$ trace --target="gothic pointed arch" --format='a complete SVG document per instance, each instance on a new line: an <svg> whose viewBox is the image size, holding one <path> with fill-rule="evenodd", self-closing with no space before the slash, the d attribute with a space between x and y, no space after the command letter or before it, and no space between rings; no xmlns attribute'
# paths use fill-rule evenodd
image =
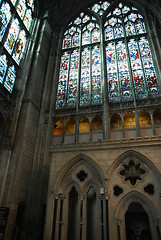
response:
<svg viewBox="0 0 161 240"><path fill-rule="evenodd" d="M106 226L105 219L106 207L104 198L106 193L105 186L105 178L103 173L99 166L90 158L84 154L80 154L75 157L63 168L58 177L51 192L55 195L54 206L54 213L55 219L60 225L56 225L55 221L53 236L56 239L60 239L61 236L64 239L78 239L81 237L95 240L96 239L105 239L106 233Z"/></svg>
<svg viewBox="0 0 161 240"><path fill-rule="evenodd" d="M160 195L160 191L158 187L161 183L160 173L159 171L152 161L142 154L133 150L129 150L119 156L111 166L107 174L107 191L109 198L109 207L110 221L115 221L115 226L112 226L114 232L117 228L117 233L121 235L124 238L126 238L125 233L125 215L129 208L130 204L135 204L139 203L143 208L143 209L148 216L150 225L151 233L155 238L159 240L161 215L159 210L160 206L160 199L157 197Z"/></svg>
<svg viewBox="0 0 161 240"><path fill-rule="evenodd" d="M81 182L84 182L86 186L87 185L88 185L90 181L91 184L91 181L101 188L101 187L105 188L105 184L104 180L105 178L103 173L99 166L93 160L87 156L83 154L79 154L71 160L69 162L61 171L52 189L52 192L56 192L56 188L57 190L60 186L64 186L64 190L65 189L67 185L71 185L71 183L77 182L77 184L81 184L82 186Z"/></svg>

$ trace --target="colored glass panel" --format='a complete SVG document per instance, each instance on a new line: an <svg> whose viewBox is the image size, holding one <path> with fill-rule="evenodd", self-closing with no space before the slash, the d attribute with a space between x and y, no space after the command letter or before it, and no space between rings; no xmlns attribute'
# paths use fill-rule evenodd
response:
<svg viewBox="0 0 161 240"><path fill-rule="evenodd" d="M77 19L74 21L74 24L79 25L81 22L81 18L77 17L79 18L75 18Z"/></svg>
<svg viewBox="0 0 161 240"><path fill-rule="evenodd" d="M95 28L92 32L92 43L99 42L100 40L100 34L99 29Z"/></svg>
<svg viewBox="0 0 161 240"><path fill-rule="evenodd" d="M98 46L95 46L92 50L92 104L101 104L102 102L102 92L101 75L101 65L100 50Z"/></svg>
<svg viewBox="0 0 161 240"><path fill-rule="evenodd" d="M130 8L126 6L125 5L122 9L122 13L125 14L130 11Z"/></svg>
<svg viewBox="0 0 161 240"><path fill-rule="evenodd" d="M112 26L113 26L117 23L117 19L113 17L109 20L109 24Z"/></svg>
<svg viewBox="0 0 161 240"><path fill-rule="evenodd" d="M124 33L123 28L121 24L117 23L114 28L114 30L115 38L119 38L124 37Z"/></svg>
<svg viewBox="0 0 161 240"><path fill-rule="evenodd" d="M69 30L69 34L72 35L76 32L76 27L72 26Z"/></svg>
<svg viewBox="0 0 161 240"><path fill-rule="evenodd" d="M72 47L71 46L71 36L70 35L66 35L63 41L63 47L64 49Z"/></svg>
<svg viewBox="0 0 161 240"><path fill-rule="evenodd" d="M113 33L113 28L111 26L107 25L105 28L105 39L106 41L114 38Z"/></svg>
<svg viewBox="0 0 161 240"><path fill-rule="evenodd" d="M81 61L82 59L81 66L81 73L80 90L80 106L86 106L90 104L90 50L87 48L85 48L82 53L82 56Z"/></svg>
<svg viewBox="0 0 161 240"><path fill-rule="evenodd" d="M87 25L87 29L90 31L92 31L92 30L95 26L96 25L92 22L91 22Z"/></svg>
<svg viewBox="0 0 161 240"><path fill-rule="evenodd" d="M32 13L30 9L28 9L25 14L23 21L24 24L29 32L30 28L32 21Z"/></svg>
<svg viewBox="0 0 161 240"><path fill-rule="evenodd" d="M8 52L11 54L11 53L13 49L18 36L19 28L19 23L18 19L14 19L12 22L11 26L10 27L7 39L4 45Z"/></svg>
<svg viewBox="0 0 161 240"><path fill-rule="evenodd" d="M130 15L129 13L128 19L133 22L135 22L135 21L137 18L137 14L133 13L131 13Z"/></svg>
<svg viewBox="0 0 161 240"><path fill-rule="evenodd" d="M93 11L97 13L99 11L100 7L100 5L99 4L95 4L92 8Z"/></svg>
<svg viewBox="0 0 161 240"><path fill-rule="evenodd" d="M69 59L70 57L68 53L66 52L62 55L61 60L60 71L59 76L59 80L57 92L57 99L56 108L64 108L65 106L66 99L67 85L68 80L69 64Z"/></svg>
<svg viewBox="0 0 161 240"><path fill-rule="evenodd" d="M156 74L154 67L154 66L150 49L148 41L145 37L142 37L139 41L139 48L140 46L141 55L143 63L145 75L147 83L148 88L150 95L155 95L159 93L159 88L157 83Z"/></svg>
<svg viewBox="0 0 161 240"><path fill-rule="evenodd" d="M139 99L141 99L147 97L147 92L145 83L144 78L143 71L139 54L138 47L137 43L135 39L131 39L128 43L128 45L130 56L133 79L135 88L136 97Z"/></svg>
<svg viewBox="0 0 161 240"><path fill-rule="evenodd" d="M118 68L119 78L121 94L121 98L124 100L128 100L132 99L131 84L129 70L128 68L127 57L125 43L121 41L122 42L117 43L116 47L117 51Z"/></svg>
<svg viewBox="0 0 161 240"><path fill-rule="evenodd" d="M0 41L1 41L3 37L7 27L9 20L11 16L11 14L10 7L8 3L3 3L0 9Z"/></svg>
<svg viewBox="0 0 161 240"><path fill-rule="evenodd" d="M141 20L137 20L135 24L137 34L141 34L146 32L145 27L145 25L143 21Z"/></svg>
<svg viewBox="0 0 161 240"><path fill-rule="evenodd" d="M78 32L77 32L73 35L72 40L72 47L74 47L79 46L80 42L80 36Z"/></svg>
<svg viewBox="0 0 161 240"><path fill-rule="evenodd" d="M74 51L71 55L70 68L69 80L68 85L68 91L67 106L70 107L75 107L77 102L77 88L78 76L79 60L79 53L78 51Z"/></svg>
<svg viewBox="0 0 161 240"><path fill-rule="evenodd" d="M1 57L0 55L0 83L3 83L5 76L7 68L7 62L6 55L2 55Z"/></svg>
<svg viewBox="0 0 161 240"><path fill-rule="evenodd" d="M129 21L128 21L125 26L126 31L126 35L129 36L135 35L135 28L133 23Z"/></svg>
<svg viewBox="0 0 161 240"><path fill-rule="evenodd" d="M119 93L119 89L117 77L117 66L116 61L115 48L114 43L109 43L106 48L106 53L107 71L108 89L108 96L110 101L115 101L120 99Z"/></svg>
<svg viewBox="0 0 161 240"><path fill-rule="evenodd" d="M90 42L90 33L87 29L84 33L83 31L82 44L83 45L91 43Z"/></svg>
<svg viewBox="0 0 161 240"><path fill-rule="evenodd" d="M121 14L121 10L118 8L116 8L113 12L114 15L120 15Z"/></svg>
<svg viewBox="0 0 161 240"><path fill-rule="evenodd" d="M90 20L89 16L87 15L86 14L82 20L83 23L85 23L89 20Z"/></svg>
<svg viewBox="0 0 161 240"><path fill-rule="evenodd" d="M13 55L14 60L19 64L22 58L22 55L24 51L26 40L26 34L24 30L21 30L18 38L16 42L14 50Z"/></svg>
<svg viewBox="0 0 161 240"><path fill-rule="evenodd" d="M26 11L26 5L24 1L23 0L19 0L18 4L17 5L17 10L16 8L18 15L19 13L19 15L22 20Z"/></svg>
<svg viewBox="0 0 161 240"><path fill-rule="evenodd" d="M9 66L6 77L4 84L4 87L11 93L13 89L14 84L16 77L16 72L15 67L13 64L10 68Z"/></svg>

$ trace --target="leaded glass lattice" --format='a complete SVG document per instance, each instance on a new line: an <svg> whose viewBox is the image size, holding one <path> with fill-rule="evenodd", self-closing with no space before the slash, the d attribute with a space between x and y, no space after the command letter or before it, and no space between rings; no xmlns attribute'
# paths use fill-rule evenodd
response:
<svg viewBox="0 0 161 240"><path fill-rule="evenodd" d="M1 7L0 10L0 40L1 42L3 37L9 22L10 16L11 18L11 13L9 4L5 2L4 2Z"/></svg>
<svg viewBox="0 0 161 240"><path fill-rule="evenodd" d="M2 55L1 57L0 55L0 83L3 83L5 76L7 68L7 64L8 66L7 61L6 55Z"/></svg>
<svg viewBox="0 0 161 240"><path fill-rule="evenodd" d="M0 79L0 83L11 93L13 88L16 76L17 67L20 63L23 58L24 54L23 54L26 49L27 41L26 36L30 35L32 23L32 16L34 9L34 4L33 0L10 0L6 1L2 0L0 11L0 40L3 44L4 48L3 49L4 54L0 58L0 70L1 74ZM11 62L14 65L10 66Z"/></svg>
<svg viewBox="0 0 161 240"><path fill-rule="evenodd" d="M18 36L19 30L20 30L19 23L18 19L14 19L12 22L11 26L10 27L7 39L4 45L8 52L11 54L13 50L14 46Z"/></svg>
<svg viewBox="0 0 161 240"><path fill-rule="evenodd" d="M147 36L146 27L143 16L137 9L120 2L117 6L114 2L101 1L88 8L88 11L84 11L71 22L65 32L62 47L62 54L60 67L56 106L57 109L63 108L82 107L98 105L103 103L103 94L108 93L107 97L109 101L115 103L120 102L124 102L147 99L149 97L154 97L160 94L157 78L157 74L154 65L151 51ZM107 92L103 88L107 87ZM66 63L66 69L63 67ZM113 3L115 7L112 9Z"/></svg>
<svg viewBox="0 0 161 240"><path fill-rule="evenodd" d="M5 80L4 85L9 92L11 93L13 88L16 76L16 72L14 64L13 66L9 67L8 70L7 75Z"/></svg>

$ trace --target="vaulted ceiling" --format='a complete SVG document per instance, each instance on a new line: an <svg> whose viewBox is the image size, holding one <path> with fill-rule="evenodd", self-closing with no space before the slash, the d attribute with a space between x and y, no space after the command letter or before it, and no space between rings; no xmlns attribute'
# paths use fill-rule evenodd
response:
<svg viewBox="0 0 161 240"><path fill-rule="evenodd" d="M52 25L55 30L59 31L62 25L75 15L88 6L99 2L99 0L49 0L38 0L39 2L39 8L42 15L46 9L48 11L49 21L51 25ZM152 11L155 17L156 16L160 22L161 20L161 1L159 0L132 0L126 0L128 1L123 0L123 2L129 2L136 5L136 6L141 5L147 12ZM115 2L118 0L108 0L108 2Z"/></svg>

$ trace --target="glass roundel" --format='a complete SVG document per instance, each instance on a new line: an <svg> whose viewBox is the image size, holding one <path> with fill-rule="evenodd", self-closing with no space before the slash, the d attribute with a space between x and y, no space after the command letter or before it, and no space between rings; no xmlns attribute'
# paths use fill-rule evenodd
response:
<svg viewBox="0 0 161 240"><path fill-rule="evenodd" d="M0 4L0 40L3 46L4 46L2 55L0 55L0 72L1 74L0 79L0 83L11 93L13 89L16 78L17 69L20 64L26 50L27 46L27 37L31 34L32 28L33 19L32 15L34 10L34 5L33 0L29 1L21 0L2 0Z"/></svg>
<svg viewBox="0 0 161 240"><path fill-rule="evenodd" d="M100 105L103 103L102 97L106 92L109 102L113 103L120 102L133 101L134 98L140 100L157 97L160 93L157 77L157 73L154 64L145 23L144 18L136 8L120 3L112 9L112 3L101 1L94 5L86 12L81 12L79 16L70 23L64 34L58 84L56 106L57 109L82 107Z"/></svg>

